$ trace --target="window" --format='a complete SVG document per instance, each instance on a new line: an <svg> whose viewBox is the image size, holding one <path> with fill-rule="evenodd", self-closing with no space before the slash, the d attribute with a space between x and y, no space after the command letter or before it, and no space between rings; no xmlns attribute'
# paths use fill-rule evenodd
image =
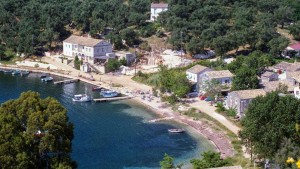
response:
<svg viewBox="0 0 300 169"><path fill-rule="evenodd" d="M296 91L296 95L299 95L299 91Z"/></svg>
<svg viewBox="0 0 300 169"><path fill-rule="evenodd" d="M226 78L225 83L229 83L230 82L228 78L227 80Z"/></svg>

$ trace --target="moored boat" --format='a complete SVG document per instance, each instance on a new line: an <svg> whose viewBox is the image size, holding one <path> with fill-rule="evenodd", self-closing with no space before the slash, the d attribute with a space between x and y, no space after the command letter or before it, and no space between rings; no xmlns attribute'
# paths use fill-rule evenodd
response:
<svg viewBox="0 0 300 169"><path fill-rule="evenodd" d="M45 74L43 74L39 77L42 79L47 77L47 75Z"/></svg>
<svg viewBox="0 0 300 169"><path fill-rule="evenodd" d="M107 98L116 97L120 94L118 92L111 90L103 90L105 91L101 91L100 94L101 96Z"/></svg>
<svg viewBox="0 0 300 169"><path fill-rule="evenodd" d="M94 87L93 86L92 91L98 91L103 89L103 87Z"/></svg>
<svg viewBox="0 0 300 169"><path fill-rule="evenodd" d="M42 78L41 81L44 82L49 82L53 81L53 78L51 77L44 77L46 78Z"/></svg>
<svg viewBox="0 0 300 169"><path fill-rule="evenodd" d="M168 132L173 133L181 133L185 131L183 129L179 129L175 128L176 129L168 129Z"/></svg>
<svg viewBox="0 0 300 169"><path fill-rule="evenodd" d="M30 74L30 72L26 70L24 71L22 71L20 72L21 76L26 76Z"/></svg>
<svg viewBox="0 0 300 169"><path fill-rule="evenodd" d="M91 97L90 97L85 94L79 94L77 95L73 95L75 96L71 99L75 102L88 102L92 100Z"/></svg>
<svg viewBox="0 0 300 169"><path fill-rule="evenodd" d="M12 73L14 71L12 70L7 69L2 71L5 73Z"/></svg>
<svg viewBox="0 0 300 169"><path fill-rule="evenodd" d="M20 74L20 70L14 70L14 72L13 70L11 74L14 75L19 75Z"/></svg>

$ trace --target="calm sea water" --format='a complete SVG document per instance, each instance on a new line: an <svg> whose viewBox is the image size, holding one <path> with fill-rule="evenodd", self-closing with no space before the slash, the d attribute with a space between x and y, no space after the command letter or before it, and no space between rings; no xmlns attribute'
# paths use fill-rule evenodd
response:
<svg viewBox="0 0 300 169"><path fill-rule="evenodd" d="M0 104L10 99L18 98L21 92L30 90L39 92L43 98L49 96L57 99L67 108L70 121L75 125L72 157L78 164L78 168L87 169L103 168L104 169L120 169L159 168L159 163L162 159L165 152L174 157L176 163L188 163L191 158L199 157L199 154L204 151L213 149L212 145L206 140L199 136L195 137L193 133L173 134L168 133L166 129L177 127L187 127L179 124L171 123L148 123L146 122L157 117L154 114L143 106L131 101L122 101L107 103L74 103L71 99L74 94L86 93L95 97L99 97L99 92L92 92L92 86L85 83L77 83L62 85L54 85L51 83L40 83L39 74L33 73L26 77L14 76L0 72ZM55 81L63 79L58 77L54 77Z"/></svg>

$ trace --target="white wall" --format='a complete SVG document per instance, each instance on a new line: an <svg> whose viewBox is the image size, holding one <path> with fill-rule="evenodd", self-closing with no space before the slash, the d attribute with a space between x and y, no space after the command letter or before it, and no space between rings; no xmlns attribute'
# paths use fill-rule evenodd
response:
<svg viewBox="0 0 300 169"><path fill-rule="evenodd" d="M190 72L186 72L187 79L193 82L198 82L198 78L197 74L192 73Z"/></svg>
<svg viewBox="0 0 300 169"><path fill-rule="evenodd" d="M63 54L66 56L68 56L72 57L72 44L70 43L63 42Z"/></svg>
<svg viewBox="0 0 300 169"><path fill-rule="evenodd" d="M166 11L169 9L167 8L151 8L151 15L150 20L152 20L152 21L156 20L156 18L160 15L158 14L164 11ZM155 20L154 18L155 16Z"/></svg>

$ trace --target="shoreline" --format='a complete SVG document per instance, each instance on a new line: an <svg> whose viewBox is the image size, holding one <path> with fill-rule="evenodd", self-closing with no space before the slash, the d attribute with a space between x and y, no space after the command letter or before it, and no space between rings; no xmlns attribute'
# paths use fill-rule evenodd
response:
<svg viewBox="0 0 300 169"><path fill-rule="evenodd" d="M229 138L228 138L224 132L217 131L203 121L196 121L189 117L175 112L167 106L160 108L160 104L161 102L159 98L154 98L154 100L150 102L145 99L141 99L139 94L135 93L131 93L130 95L135 96L131 100L138 103L143 105L161 118L170 118L162 120L171 120L188 126L192 128L199 134L210 142L215 148L215 150L221 153L221 157L230 157L234 155L234 151ZM64 74L67 71L63 70L56 70L59 72L54 72L50 70L23 66L4 65L0 65L0 69L11 69L28 70L32 72L39 73L45 73L66 78L76 79L80 79L80 81L93 85L108 88L110 87L109 84L102 82L89 80L82 77L78 77L70 75L70 73ZM128 95L126 92L116 89L123 94ZM123 86L122 89L127 88Z"/></svg>

